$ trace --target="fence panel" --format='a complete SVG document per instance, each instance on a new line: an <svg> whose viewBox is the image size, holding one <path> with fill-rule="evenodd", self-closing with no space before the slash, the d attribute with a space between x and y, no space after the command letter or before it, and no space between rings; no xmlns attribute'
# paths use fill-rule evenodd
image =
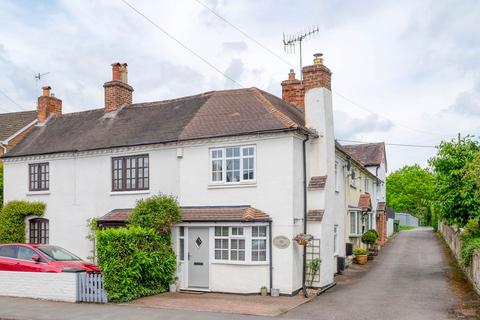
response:
<svg viewBox="0 0 480 320"><path fill-rule="evenodd" d="M108 302L107 296L103 286L103 275L100 273L79 273L77 278L78 292L78 302L104 303Z"/></svg>

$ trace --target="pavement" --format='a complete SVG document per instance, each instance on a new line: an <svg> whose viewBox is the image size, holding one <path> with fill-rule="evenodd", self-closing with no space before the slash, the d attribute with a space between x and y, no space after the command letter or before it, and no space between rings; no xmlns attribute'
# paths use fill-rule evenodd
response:
<svg viewBox="0 0 480 320"><path fill-rule="evenodd" d="M382 249L377 257L364 266L353 265L342 275L336 278L338 284L318 297L279 316L285 319L351 319L360 320L387 319L391 320L400 319L480 319L480 298L472 290L456 267L444 244L429 228L420 228L409 231L403 231ZM102 305L88 304L77 304L17 298L0 297L0 319L25 319L40 320L73 319L77 320L106 319L187 319L191 320L204 319L251 319L260 320L273 318L268 316L256 316L215 312L207 312L188 310L156 308L148 307L148 303L139 302L119 305L113 304ZM229 312L227 304L224 311ZM284 303L279 299L279 306ZM226 300L229 295L223 295Z"/></svg>

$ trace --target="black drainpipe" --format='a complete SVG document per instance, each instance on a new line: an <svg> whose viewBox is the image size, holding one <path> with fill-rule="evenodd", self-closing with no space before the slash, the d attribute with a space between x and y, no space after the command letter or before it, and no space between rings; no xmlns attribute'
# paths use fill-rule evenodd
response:
<svg viewBox="0 0 480 320"><path fill-rule="evenodd" d="M304 218L303 216L304 228L303 233L306 234L307 232L307 171L306 148L306 144L309 139L309 135L307 134L306 138L303 142L303 171L304 193L304 202ZM308 297L308 293L306 289L306 246L303 246L303 263L302 282L302 286L303 292L305 297Z"/></svg>
<svg viewBox="0 0 480 320"><path fill-rule="evenodd" d="M273 285L273 268L272 255L273 257L272 250L272 241L273 243L272 234L272 222L270 219L269 224L269 240L270 238L269 247L269 274L270 290L270 294L272 294L271 289L272 291Z"/></svg>

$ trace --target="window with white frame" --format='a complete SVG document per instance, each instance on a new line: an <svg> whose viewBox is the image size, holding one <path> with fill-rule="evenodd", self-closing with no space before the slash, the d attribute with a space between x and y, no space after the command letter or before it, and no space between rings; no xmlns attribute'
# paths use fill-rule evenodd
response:
<svg viewBox="0 0 480 320"><path fill-rule="evenodd" d="M338 255L338 225L334 225L334 231L333 235L334 239L333 238L334 242L334 255Z"/></svg>
<svg viewBox="0 0 480 320"><path fill-rule="evenodd" d="M335 163L335 191L339 191L339 164L337 160Z"/></svg>
<svg viewBox="0 0 480 320"><path fill-rule="evenodd" d="M373 214L374 213L370 212L369 213L365 215L365 231L368 230L373 229Z"/></svg>
<svg viewBox="0 0 480 320"><path fill-rule="evenodd" d="M179 226L179 259L180 261L184 261L185 250L185 229L182 225L180 228Z"/></svg>
<svg viewBox="0 0 480 320"><path fill-rule="evenodd" d="M267 259L266 255L267 255L267 226L258 226L256 227L252 227L252 261L266 261Z"/></svg>
<svg viewBox="0 0 480 320"><path fill-rule="evenodd" d="M362 217L361 211L351 211L349 212L350 220L350 236L359 236L361 233L361 228L362 224L361 223L361 215Z"/></svg>
<svg viewBox="0 0 480 320"><path fill-rule="evenodd" d="M229 183L250 182L255 181L256 177L255 158L255 146L235 146L237 147L216 148L210 150L211 166L211 183Z"/></svg>
<svg viewBox="0 0 480 320"><path fill-rule="evenodd" d="M233 262L258 263L267 261L267 226L239 227L216 226L214 233L214 260L218 261Z"/></svg>
<svg viewBox="0 0 480 320"><path fill-rule="evenodd" d="M370 182L369 178L365 176L364 179L364 190L365 192L369 192L370 190L369 186Z"/></svg>

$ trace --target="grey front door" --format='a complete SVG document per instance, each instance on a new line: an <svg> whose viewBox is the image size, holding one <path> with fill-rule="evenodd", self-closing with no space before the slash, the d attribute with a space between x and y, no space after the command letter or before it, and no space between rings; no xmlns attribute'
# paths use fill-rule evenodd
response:
<svg viewBox="0 0 480 320"><path fill-rule="evenodd" d="M193 288L202 288L209 289L209 231L208 227L190 227L188 230L188 287Z"/></svg>

